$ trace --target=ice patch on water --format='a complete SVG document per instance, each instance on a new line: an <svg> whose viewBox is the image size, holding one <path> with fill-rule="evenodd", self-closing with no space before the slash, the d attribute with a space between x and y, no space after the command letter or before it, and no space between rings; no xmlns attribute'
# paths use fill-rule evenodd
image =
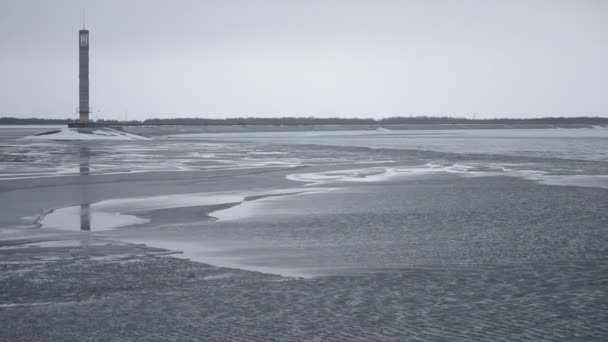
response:
<svg viewBox="0 0 608 342"><path fill-rule="evenodd" d="M39 178L41 178L67 176L78 174L79 171L77 167L72 167L74 168L69 168L61 169L53 171L41 172L33 172L11 173L4 173L0 174L0 180L9 180Z"/></svg>
<svg viewBox="0 0 608 342"><path fill-rule="evenodd" d="M299 167L306 165L330 165L377 163L389 163L393 161L376 157L362 158L352 155L320 154L316 151L304 151L296 153L273 150L266 151L241 144L219 143L191 143L179 141L166 142L152 141L138 141L99 145L86 142L69 143L46 140L37 140L16 144L4 145L0 155L0 181L49 177L64 177L129 174L157 172L198 172L241 171L260 169L285 169Z"/></svg>
<svg viewBox="0 0 608 342"><path fill-rule="evenodd" d="M529 174L522 177L523 178L535 181L542 184L560 186L569 186L590 187L608 189L608 175L553 175Z"/></svg>
<svg viewBox="0 0 608 342"><path fill-rule="evenodd" d="M452 174L464 177L482 177L499 176L518 177L547 185L592 187L608 189L608 175L555 175L546 171L514 168L512 164L480 163L456 164L430 162L424 165L405 167L377 167L309 173L291 174L285 177L290 180L309 183L308 185L316 185L330 183L377 182L386 181L393 178L422 175L443 174Z"/></svg>
<svg viewBox="0 0 608 342"><path fill-rule="evenodd" d="M160 209L165 209L187 207L214 205L229 203L236 203L244 201L244 196L239 194L221 193L191 193L189 194L176 194L159 196L113 199L102 201L92 204L93 209L101 210L107 212L126 212L148 211Z"/></svg>
<svg viewBox="0 0 608 342"><path fill-rule="evenodd" d="M96 231L113 229L146 223L150 220L128 213L161 209L213 205L228 203L238 203L243 201L244 197L238 195L198 193L194 194L179 194L160 196L128 198L105 200L91 204L67 207L54 210L42 218L39 222L42 228L48 228L64 230L80 230L84 231L92 229Z"/></svg>
<svg viewBox="0 0 608 342"><path fill-rule="evenodd" d="M79 247L84 245L89 246L97 246L120 245L124 245L124 243L116 241L111 241L95 239L89 239L85 240L81 239L69 239L67 240L55 240L43 241L28 243L21 244L3 248L7 248L13 249L20 248L29 248L33 247L46 248L76 247Z"/></svg>
<svg viewBox="0 0 608 342"><path fill-rule="evenodd" d="M385 181L398 176L417 175L422 175L436 173L466 173L475 174L473 166L464 165L460 164L444 165L432 163L428 163L424 165L411 167L375 167L355 169L327 171L316 173L311 173L291 174L286 176L287 179L300 182L307 182L313 184L321 184L333 182L378 182Z"/></svg>
<svg viewBox="0 0 608 342"><path fill-rule="evenodd" d="M76 206L58 209L45 216L40 222L41 228L46 228L68 230L81 230L85 231L90 229L91 224L95 224L95 230L107 230L125 226L146 223L150 220L140 218L132 215L128 215L114 212L105 212L101 210L95 210L85 209L81 206ZM83 225L83 217L85 217L88 223ZM84 215L83 210L90 211Z"/></svg>
<svg viewBox="0 0 608 342"><path fill-rule="evenodd" d="M277 155L286 154L286 152L272 151L250 151L252 152L248 152L248 154L255 155Z"/></svg>
<svg viewBox="0 0 608 342"><path fill-rule="evenodd" d="M330 171L315 173L309 173L291 174L286 176L287 179L300 182L307 182L313 184L320 184L332 182L366 182L383 181L395 175L395 168L373 167L371 168L367 168L344 170Z"/></svg>
<svg viewBox="0 0 608 342"><path fill-rule="evenodd" d="M275 195L281 195L280 197L274 196L260 199L253 201L247 201L233 207L212 212L209 215L221 221L228 221L237 220L250 217L256 215L263 215L263 211L259 208L269 202L282 200L286 196L294 196L319 193L334 190L336 190L331 188L308 188L304 190L300 189L292 193L278 193Z"/></svg>
<svg viewBox="0 0 608 342"><path fill-rule="evenodd" d="M212 153L206 153L194 152L190 155L193 157L205 159L208 159L217 158L217 155Z"/></svg>
<svg viewBox="0 0 608 342"><path fill-rule="evenodd" d="M138 213L162 209L207 206L226 204L238 205L244 203L247 197L256 196L272 196L293 194L307 192L326 191L326 189L305 188L307 189L278 189L254 191L238 193L199 193L177 194L158 196L124 198L103 200L95 203L66 207L53 210L41 217L38 221L41 227L62 230L101 231L148 223L149 219L138 217ZM237 210L218 214L223 218L238 217L252 213Z"/></svg>

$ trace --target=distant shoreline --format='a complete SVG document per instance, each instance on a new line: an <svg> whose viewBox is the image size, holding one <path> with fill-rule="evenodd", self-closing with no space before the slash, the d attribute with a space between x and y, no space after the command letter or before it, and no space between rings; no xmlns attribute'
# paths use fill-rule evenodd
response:
<svg viewBox="0 0 608 342"><path fill-rule="evenodd" d="M233 133L260 133L264 132L269 133L278 132L310 132L363 131L388 133L401 131L430 130L472 130L529 129L591 129L595 128L608 129L608 125L586 125L582 124L574 125L525 124L502 125L496 124L412 124L410 125L285 125L281 126L277 125L245 125L241 126L237 125L180 125L151 125L129 126L118 128L129 133L147 136L158 136L188 134L210 134Z"/></svg>
<svg viewBox="0 0 608 342"><path fill-rule="evenodd" d="M479 128L557 128L581 128L597 126L608 126L608 117L552 117L517 119L507 118L485 119L476 119L445 117L412 116L414 117L394 117L378 119L364 118L332 118L298 117L267 118L243 117L219 119L196 118L147 119L142 121L134 120L128 121L108 120L100 119L95 122L108 126L200 126L207 127L211 126L242 127L319 127L343 126L364 127L370 129L382 128L399 130L406 129L429 129L424 127L433 126L435 130L444 127L454 127L470 129ZM64 125L74 120L60 119L0 117L0 125Z"/></svg>
<svg viewBox="0 0 608 342"><path fill-rule="evenodd" d="M532 123L522 124L476 124L472 123L466 124L447 123L435 124L373 124L369 125L359 124L327 124L315 125L311 124L301 125L264 125L260 124L254 125L183 125L173 124L157 125L153 124L125 125L113 123L106 123L105 127L121 130L128 133L146 136L160 136L165 135L188 134L252 133L261 132L320 132L343 131L363 131L376 132L383 131L387 133L401 131L430 130L495 130L526 129L608 129L608 124L536 124ZM64 126L68 124L0 124L0 128L7 129L20 129L37 128L43 130Z"/></svg>

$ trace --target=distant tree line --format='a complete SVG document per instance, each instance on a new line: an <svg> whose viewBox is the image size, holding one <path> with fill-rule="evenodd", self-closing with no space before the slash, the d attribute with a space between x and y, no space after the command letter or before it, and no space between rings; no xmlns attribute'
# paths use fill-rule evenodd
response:
<svg viewBox="0 0 608 342"><path fill-rule="evenodd" d="M416 116L412 117L391 117L378 120L377 122L381 124L582 124L597 125L608 124L608 117L553 117L531 118L504 118L482 119L457 118L453 117L439 117Z"/></svg>
<svg viewBox="0 0 608 342"><path fill-rule="evenodd" d="M99 119L95 122L110 126L115 125L129 125L133 126L138 125L275 125L279 126L298 125L377 125L400 124L574 124L597 125L608 125L608 118L600 117L552 117L517 119L502 118L490 119L477 119L446 117L414 116L408 117L392 117L380 119L364 118L327 118L305 117L261 118L252 117L230 118L223 119L189 118L148 119L141 121L136 120L124 121ZM65 124L76 120L62 119L0 117L0 125L56 125Z"/></svg>
<svg viewBox="0 0 608 342"><path fill-rule="evenodd" d="M0 125L56 125L65 124L69 121L66 119L52 119L30 118L24 118L4 117L0 117Z"/></svg>
<svg viewBox="0 0 608 342"><path fill-rule="evenodd" d="M197 118L154 119L146 119L143 123L147 125L337 125L360 124L378 124L378 121L372 119L350 118L326 118L304 117L259 118L255 117L241 117L239 118L213 119Z"/></svg>

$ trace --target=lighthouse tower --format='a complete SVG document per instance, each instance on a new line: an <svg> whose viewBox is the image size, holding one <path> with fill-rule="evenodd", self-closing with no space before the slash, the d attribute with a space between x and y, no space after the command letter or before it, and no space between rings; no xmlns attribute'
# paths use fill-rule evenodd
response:
<svg viewBox="0 0 608 342"><path fill-rule="evenodd" d="M89 115L90 111L89 102L89 31L84 28L79 31L79 110L78 108L79 116L79 123L85 123L89 122Z"/></svg>

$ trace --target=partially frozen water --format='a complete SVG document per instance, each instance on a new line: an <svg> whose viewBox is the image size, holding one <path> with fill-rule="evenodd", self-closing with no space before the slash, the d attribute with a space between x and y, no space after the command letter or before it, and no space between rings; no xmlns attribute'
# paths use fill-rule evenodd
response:
<svg viewBox="0 0 608 342"><path fill-rule="evenodd" d="M250 142L312 144L338 146L354 146L378 149L401 149L424 150L453 153L482 154L491 154L593 160L608 160L608 149L605 144L608 134L608 127L597 127L593 128L567 129L479 129L459 130L455 129L441 130L418 130L396 131L389 130L322 132L265 132L206 134L185 134L174 137L178 139L208 139L230 141L252 141Z"/></svg>
<svg viewBox="0 0 608 342"><path fill-rule="evenodd" d="M356 169L328 171L313 173L299 173L288 175L287 179L313 184L367 182L377 182L388 181L394 178L410 178L418 176L449 174L465 177L490 177L494 176L515 177L535 181L541 184L552 185L594 187L608 189L608 175L602 174L587 175L583 174L553 174L549 171L527 169L531 166L526 164L470 163L446 163L440 164L432 162L424 165L405 167L375 167Z"/></svg>
<svg viewBox="0 0 608 342"><path fill-rule="evenodd" d="M315 188L297 189L291 189L251 191L236 193L194 193L128 198L110 199L93 203L55 209L40 216L37 221L40 227L44 229L71 230L89 231L93 229L97 231L111 230L118 228L144 224L151 221L146 217L153 213L169 209L184 209L192 208L207 216L211 219L230 220L256 215L256 211L251 209L247 202L253 199L301 194L322 192L332 190L325 188Z"/></svg>
<svg viewBox="0 0 608 342"><path fill-rule="evenodd" d="M80 142L28 141L19 139L45 128L0 129L0 252L10 293L33 297L32 306L15 304L12 297L0 310L11 324L23 321L21 317L43 317L35 324L57 324L61 329L40 330L63 334L63 327L90 324L89 331L98 331L98 322L89 318L105 314L104 321L124 321L168 339L189 340L211 335L218 340L294 340L308 338L311 329L333 340L495 341L500 340L605 341L607 336L605 285L608 267L608 133L607 129L454 131L307 132L162 136L147 141L105 142ZM223 269L166 257L166 250L147 251L140 244L183 252L179 257L232 269ZM65 310L46 304L52 292L70 308ZM121 294L86 302L99 292ZM53 248L55 255L40 255L41 248Z"/></svg>
<svg viewBox="0 0 608 342"><path fill-rule="evenodd" d="M485 262L482 246L473 246L471 237L457 243L449 238L452 231L434 231L449 222L459 234L481 236L488 246L496 239L508 250L512 239L532 229L528 215L516 215L518 204L531 209L530 201L549 209L541 223L547 243L554 237L572 237L571 244L589 247L604 239L588 242L589 236L562 231L565 226L587 226L597 234L605 224L606 191L608 187L607 128L561 130L522 130L311 132L176 135L144 141L90 143L82 142L25 141L16 136L3 138L0 159L0 186L9 191L23 192L24 206L8 203L0 224L58 230L95 232L126 229L108 234L133 241L158 241L157 246L166 247L178 243L188 247L196 261L229 260L229 266L302 275L395 267L429 262L434 263L458 260L458 255L482 255L457 262ZM515 257L506 252L501 256L491 253L493 262L521 260L521 256L544 259L542 244ZM429 244L422 252L404 241L418 241L423 235ZM421 223L415 206L423 204L429 219ZM38 195L31 208L26 203L33 190ZM578 198L582 214L573 209L572 198ZM478 202L480 206L462 208L462 201ZM483 206L498 200L499 211ZM430 259L423 257L430 249L438 255ZM490 214L493 224L482 223ZM515 234L505 241L504 232ZM542 200L531 195L543 192ZM493 235L499 225L503 233ZM559 218L564 209L568 217ZM5 195L3 201L13 201Z"/></svg>

